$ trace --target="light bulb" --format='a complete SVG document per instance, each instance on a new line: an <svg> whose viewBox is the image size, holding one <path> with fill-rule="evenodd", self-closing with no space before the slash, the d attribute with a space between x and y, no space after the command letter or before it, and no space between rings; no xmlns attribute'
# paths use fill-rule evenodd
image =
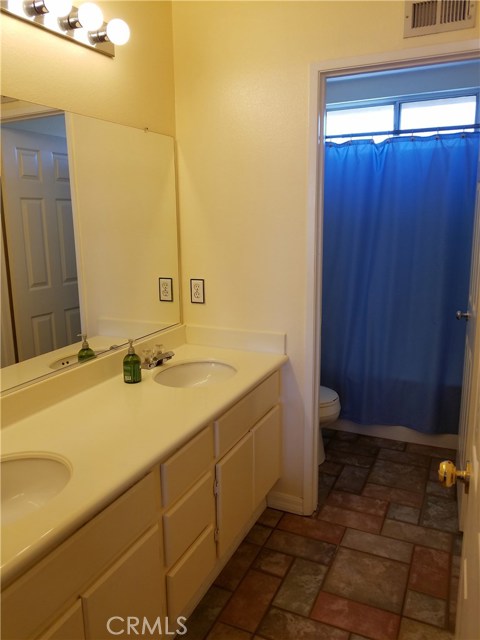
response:
<svg viewBox="0 0 480 640"><path fill-rule="evenodd" d="M8 10L17 15L28 15L28 11L26 10L24 1L22 0L8 0Z"/></svg>
<svg viewBox="0 0 480 640"><path fill-rule="evenodd" d="M69 0L44 0L44 4L49 14L57 18L63 17L68 15L72 8L72 2Z"/></svg>
<svg viewBox="0 0 480 640"><path fill-rule="evenodd" d="M127 23L121 19L115 18L108 22L106 29L106 31L108 38L112 43L118 45L122 45L129 41L130 35L130 31L129 27Z"/></svg>
<svg viewBox="0 0 480 640"><path fill-rule="evenodd" d="M86 2L79 7L78 12L78 20L83 28L89 31L96 31L103 25L103 15L101 9L95 4L90 2Z"/></svg>

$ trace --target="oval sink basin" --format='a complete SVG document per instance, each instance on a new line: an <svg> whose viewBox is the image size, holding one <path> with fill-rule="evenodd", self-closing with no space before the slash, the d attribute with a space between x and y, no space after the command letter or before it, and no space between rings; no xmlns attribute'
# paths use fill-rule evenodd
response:
<svg viewBox="0 0 480 640"><path fill-rule="evenodd" d="M160 371L154 378L155 382L166 386L187 388L190 387L200 387L207 386L221 382L230 378L236 373L236 369L232 366L223 362L211 361L197 361L174 364Z"/></svg>
<svg viewBox="0 0 480 640"><path fill-rule="evenodd" d="M2 458L0 465L1 483L1 496L2 524L8 524L44 506L67 485L71 476L70 470L66 464L57 459L46 457L31 457Z"/></svg>

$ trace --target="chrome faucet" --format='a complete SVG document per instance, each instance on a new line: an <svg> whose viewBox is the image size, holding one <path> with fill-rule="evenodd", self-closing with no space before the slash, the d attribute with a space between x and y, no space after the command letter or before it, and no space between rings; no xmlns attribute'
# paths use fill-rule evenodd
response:
<svg viewBox="0 0 480 640"><path fill-rule="evenodd" d="M144 359L140 366L144 369L152 369L158 366L162 365L169 360L175 355L173 351L164 351L164 345L156 345L154 349L147 349L143 351Z"/></svg>

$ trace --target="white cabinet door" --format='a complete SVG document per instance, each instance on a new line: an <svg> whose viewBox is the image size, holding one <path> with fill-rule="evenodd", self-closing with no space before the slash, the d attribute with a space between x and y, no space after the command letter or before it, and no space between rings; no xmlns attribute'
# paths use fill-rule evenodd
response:
<svg viewBox="0 0 480 640"><path fill-rule="evenodd" d="M120 635L120 630L126 635L128 619L138 618L140 626L136 628L141 637L142 632L141 625L146 621L153 626L158 617L163 625L165 618L165 604L164 585L162 577L161 544L161 536L157 524L146 533L82 596L86 635L87 640L110 640L115 635Z"/></svg>
<svg viewBox="0 0 480 640"><path fill-rule="evenodd" d="M85 640L85 634L84 630L82 606L81 600L79 600L71 607L52 625L40 636L38 640L64 640L68 637L68 640Z"/></svg>
<svg viewBox="0 0 480 640"><path fill-rule="evenodd" d="M216 464L217 494L218 553L220 557L226 552L247 523L254 511L253 496L253 437L250 431Z"/></svg>
<svg viewBox="0 0 480 640"><path fill-rule="evenodd" d="M257 507L280 477L281 469L281 415L280 406L276 405L252 430L253 435L254 453L254 507Z"/></svg>

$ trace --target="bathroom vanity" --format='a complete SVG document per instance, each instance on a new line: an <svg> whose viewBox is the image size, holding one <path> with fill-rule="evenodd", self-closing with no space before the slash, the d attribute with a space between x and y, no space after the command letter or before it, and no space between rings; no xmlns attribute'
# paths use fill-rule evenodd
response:
<svg viewBox="0 0 480 640"><path fill-rule="evenodd" d="M70 477L64 487L41 508L13 520L2 528L2 637L6 640L33 638L65 640L112 638L138 619L137 635L149 637L172 634L197 604L266 505L266 496L281 474L281 441L280 370L287 357L279 353L265 353L171 343L176 358L161 368L143 372L141 384L124 385L120 366L115 374L67 398L22 417L4 429L3 459L48 455L69 467ZM228 363L236 372L228 379L197 387L169 386L159 383L159 370L199 361ZM115 370L123 354L111 354L98 361L75 367L72 382L97 365Z"/></svg>

